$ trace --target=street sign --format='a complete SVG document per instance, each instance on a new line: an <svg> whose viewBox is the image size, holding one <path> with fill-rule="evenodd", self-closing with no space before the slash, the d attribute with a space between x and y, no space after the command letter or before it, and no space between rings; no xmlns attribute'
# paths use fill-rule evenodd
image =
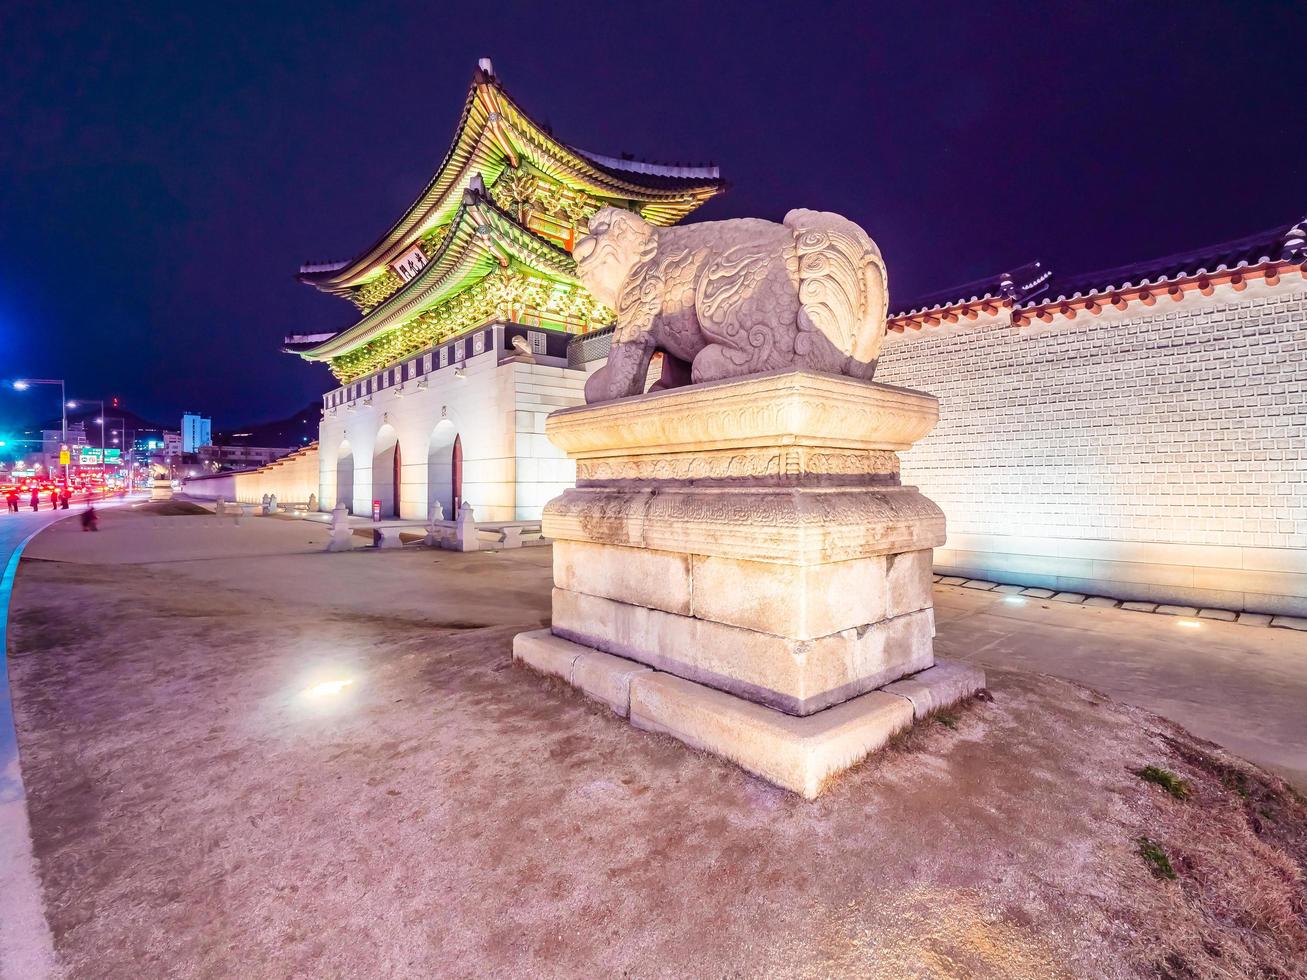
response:
<svg viewBox="0 0 1307 980"><path fill-rule="evenodd" d="M71 457L70 451L66 448L61 448L59 455L59 461L60 465L69 465Z"/></svg>
<svg viewBox="0 0 1307 980"><path fill-rule="evenodd" d="M121 463L121 449L114 448L104 449L102 458L100 447L79 447L79 464L84 466L89 465L99 465L103 462L115 467Z"/></svg>

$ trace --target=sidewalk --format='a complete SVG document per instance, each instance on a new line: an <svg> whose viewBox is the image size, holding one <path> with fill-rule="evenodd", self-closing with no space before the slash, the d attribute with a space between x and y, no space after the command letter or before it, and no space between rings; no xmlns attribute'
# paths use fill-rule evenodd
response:
<svg viewBox="0 0 1307 980"><path fill-rule="evenodd" d="M1093 687L1118 700L1149 709L1250 760L1274 770L1307 793L1307 633L1209 620L1198 621L1113 608L1098 608L936 584L937 655L1011 669L1049 673Z"/></svg>

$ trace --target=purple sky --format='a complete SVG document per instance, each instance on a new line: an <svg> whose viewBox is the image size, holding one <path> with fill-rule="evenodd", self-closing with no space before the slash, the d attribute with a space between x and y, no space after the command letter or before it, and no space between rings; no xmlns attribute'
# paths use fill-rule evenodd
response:
<svg viewBox="0 0 1307 980"><path fill-rule="evenodd" d="M1306 210L1307 144L1299 84L1307 5L1286 3L701 4L409 4L80 4L7 2L0 5L0 376L67 377L71 396L117 395L141 414L168 421L192 407L227 425L287 416L331 385L327 370L278 352L283 334L337 329L351 322L352 307L295 281L300 261L347 258L372 242L414 198L445 152L477 57L490 56L510 93L563 140L594 151L674 162L717 161L732 189L695 217L780 216L796 205L840 211L862 224L879 243L889 264L892 304L1038 258L1066 274L1203 245L1295 220ZM49 389L0 394L0 430L58 409Z"/></svg>

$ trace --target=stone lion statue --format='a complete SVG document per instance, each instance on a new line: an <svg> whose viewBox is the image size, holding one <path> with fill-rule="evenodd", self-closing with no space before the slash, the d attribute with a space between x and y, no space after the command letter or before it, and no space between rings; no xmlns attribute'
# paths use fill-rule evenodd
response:
<svg viewBox="0 0 1307 980"><path fill-rule="evenodd" d="M642 393L652 356L663 352L663 373L651 391L787 368L801 368L871 380L886 329L887 274L877 246L858 225L834 213L795 209L780 224L750 217L660 229L625 209L603 208L590 219L588 233L576 242L573 253L582 284L618 314L608 363L592 375L585 386L586 402L595 403Z"/></svg>

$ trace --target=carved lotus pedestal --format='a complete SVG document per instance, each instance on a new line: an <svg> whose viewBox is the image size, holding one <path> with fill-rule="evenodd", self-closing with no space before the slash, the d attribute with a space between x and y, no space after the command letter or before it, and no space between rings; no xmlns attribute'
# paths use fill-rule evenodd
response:
<svg viewBox="0 0 1307 980"><path fill-rule="evenodd" d="M789 371L678 389L552 413L547 437L577 461L577 485L545 506L543 533L554 540L553 628L517 636L514 657L583 689L641 728L660 731L722 756L787 789L814 798L829 776L852 765L918 718L983 687L983 673L960 665L936 664L933 654L932 549L945 541L944 515L932 501L900 483L897 453L927 434L937 420L938 401L923 393L826 374Z"/></svg>

